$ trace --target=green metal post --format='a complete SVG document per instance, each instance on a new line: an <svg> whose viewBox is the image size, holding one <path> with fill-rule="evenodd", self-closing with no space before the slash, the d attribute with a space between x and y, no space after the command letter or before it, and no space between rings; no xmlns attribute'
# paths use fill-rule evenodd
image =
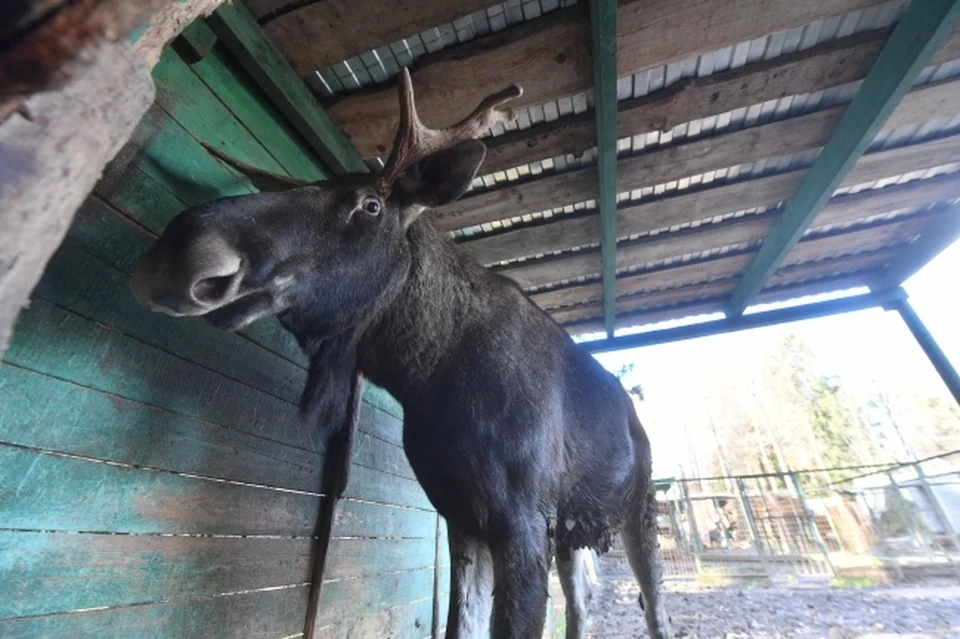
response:
<svg viewBox="0 0 960 639"><path fill-rule="evenodd" d="M690 543L694 558L695 568L698 575L702 572L700 537L692 502L685 479L681 479L679 483L682 496L685 502L687 511L687 519L689 526Z"/></svg>
<svg viewBox="0 0 960 639"><path fill-rule="evenodd" d="M594 67L594 103L598 157L598 207L600 215L602 262L604 322L608 337L612 337L615 329L616 295L617 192L618 188L617 171L617 81L617 0L590 0Z"/></svg>
<svg viewBox="0 0 960 639"><path fill-rule="evenodd" d="M924 550L925 554L929 557L931 556L931 551L928 545L921 529L917 521L914 517L908 515L909 521L906 522L920 547ZM897 500L901 507L901 512L905 511L902 507L908 503L908 500L904 497L902 488L897 481L893 472L888 470L887 475L896 496ZM899 579L903 580L903 571L898 561L895 564Z"/></svg>
<svg viewBox="0 0 960 639"><path fill-rule="evenodd" d="M949 360L907 300L903 298L890 303L886 308L898 311L909 329L958 403L960 403L960 376Z"/></svg>
<svg viewBox="0 0 960 639"><path fill-rule="evenodd" d="M922 489L926 494L938 517L944 526L944 530L955 549L960 553L960 538L957 531L949 517L947 512L942 503L930 484L923 470L921 463L917 462L912 465L918 477ZM947 556L960 575L960 564L955 564L948 554Z"/></svg>
<svg viewBox="0 0 960 639"><path fill-rule="evenodd" d="M825 561L831 572L836 576L836 572L830 559L828 551L817 526L815 516L808 504L804 490L800 481L799 476L796 472L791 472L790 475L794 485L797 494L800 500L807 522L811 527L814 538L822 553Z"/></svg>
<svg viewBox="0 0 960 639"><path fill-rule="evenodd" d="M890 115L910 88L925 65L960 17L960 0L921 0L912 2L892 33L853 100L845 111L834 132L761 247L730 299L727 309L728 316L739 316L760 292L860 157L866 150Z"/></svg>
<svg viewBox="0 0 960 639"><path fill-rule="evenodd" d="M746 490L743 479L739 477L736 480L738 492L742 510L745 514L750 532L751 538L757 550L764 572L770 580L773 578L767 560L766 554L761 537L758 530L754 514Z"/></svg>

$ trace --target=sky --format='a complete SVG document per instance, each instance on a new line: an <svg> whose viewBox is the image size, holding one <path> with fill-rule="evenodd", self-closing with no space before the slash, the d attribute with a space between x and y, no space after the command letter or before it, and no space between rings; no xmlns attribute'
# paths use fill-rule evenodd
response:
<svg viewBox="0 0 960 639"><path fill-rule="evenodd" d="M634 373L624 382L628 386L640 382L647 396L656 396L660 404L674 402L679 406L710 401L704 395L707 379L717 375L737 375L761 365L762 358L788 333L795 332L811 346L824 372L842 377L845 385L855 393L869 393L878 378L902 387L918 388L949 398L948 390L896 312L872 309L863 311L708 337L597 355L597 359L609 370L616 372L625 364L634 363ZM956 241L904 284L911 304L955 367L960 366L960 241ZM669 456L655 469L657 475L671 475ZM675 435L667 433L650 433L654 441ZM646 425L648 430L656 429L656 423ZM638 407L642 420L644 408Z"/></svg>

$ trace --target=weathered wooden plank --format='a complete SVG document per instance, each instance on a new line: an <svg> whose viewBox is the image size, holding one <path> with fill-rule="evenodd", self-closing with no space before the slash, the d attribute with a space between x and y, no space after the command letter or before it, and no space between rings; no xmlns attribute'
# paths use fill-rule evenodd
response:
<svg viewBox="0 0 960 639"><path fill-rule="evenodd" d="M210 422L184 416L159 408L7 364L0 369L0 442L131 465L207 476L302 491L320 492L322 484L323 454L306 451ZM376 462L388 445L376 446L366 441L372 436L360 432L360 443L375 452L358 451L356 463Z"/></svg>
<svg viewBox="0 0 960 639"><path fill-rule="evenodd" d="M820 272L823 277L839 271L850 272L866 268L859 255L848 255L841 258L819 259L830 255L869 251L870 267L878 267L890 260L890 254L879 249L906 244L943 213L936 215L922 215L903 220L896 220L850 233L840 233L798 244L797 248L803 247L791 260L791 264L777 274L779 284L795 283L800 273L809 278L809 272ZM729 261L709 261L697 263L700 273L694 280L708 283L690 284L682 281L677 285L663 289L654 289L649 286L662 277L642 275L628 277L620 289L632 293L618 300L618 312L631 312L653 307L685 303L727 294L736 287L740 271L724 272L733 264L739 266L739 257ZM556 310L551 313L559 323L569 323L602 315L602 305L595 299L590 302ZM807 260L821 259L814 265L806 265Z"/></svg>
<svg viewBox="0 0 960 639"><path fill-rule="evenodd" d="M356 617L317 629L314 636L318 639L361 639L369 637L389 637L393 639L423 639L429 636L432 613L432 601L428 599L421 599L415 602L401 604L370 615ZM444 609L444 619L447 614Z"/></svg>
<svg viewBox="0 0 960 639"><path fill-rule="evenodd" d="M838 107L654 150L621 160L618 164L618 192L653 186L746 163L798 153L821 147L829 139L845 109ZM596 198L595 167L589 167L526 181L517 185L494 189L464 198L433 213L440 228L451 229L542 211ZM902 126L960 113L960 81L949 81L921 88L908 94L881 131L886 132ZM503 245L490 238L485 244L497 247L488 254L481 254L486 264L521 257L516 246ZM592 234L578 236L582 244L600 241L595 223ZM523 248L533 254L541 252L540 247L527 243ZM488 237L474 241L483 243Z"/></svg>
<svg viewBox="0 0 960 639"><path fill-rule="evenodd" d="M430 568L379 575L362 579L351 579L335 581L325 581L320 597L317 627L327 626L344 620L351 620L400 605L408 603L412 600L428 598L432 596L434 571ZM423 636L429 635L430 617L420 621L423 629Z"/></svg>
<svg viewBox="0 0 960 639"><path fill-rule="evenodd" d="M821 214L808 237L799 244L790 258L795 261L815 258L818 252L844 249L842 242L848 242L852 250L863 250L860 240L873 225L864 230L851 229L844 240L830 239L841 235L824 238L812 234L817 229L834 225L847 224L903 208L899 204L903 196L925 198L911 201L914 207L953 197L960 188L956 175L917 181L903 185L837 197ZM627 246L625 260L634 259L636 263L653 263L737 245L754 245L766 238L777 211L714 224L699 226L645 239ZM647 288L671 286L686 281L690 272L704 278L717 275L716 270L702 271L699 261L663 266L641 274L622 276L619 286L627 294L639 291L634 287L643 282L656 283ZM598 300L602 297L602 289L597 281L532 294L531 299L546 309ZM739 254L710 262L731 276L749 262L750 254Z"/></svg>
<svg viewBox="0 0 960 639"><path fill-rule="evenodd" d="M931 260L949 247L960 235L960 209L954 204L944 217L933 224L922 236L907 249L901 252L893 262L878 276L875 287L894 287L899 286Z"/></svg>
<svg viewBox="0 0 960 639"><path fill-rule="evenodd" d="M153 15L148 26L140 33L136 35L134 46L147 62L152 66L157 63L165 47L190 24L201 17L208 15L225 0L180 0L169 3Z"/></svg>
<svg viewBox="0 0 960 639"><path fill-rule="evenodd" d="M667 131L683 123L721 114L786 96L817 92L864 78L886 40L887 31L879 31L851 36L772 59L704 77L685 79L642 98L621 101L619 107L619 135L623 137L658 131ZM489 173L522 165L546 158L569 154L580 155L594 145L592 115L584 112L486 140L488 152L480 172ZM934 54L930 63L935 64L960 58L960 31L955 30Z"/></svg>
<svg viewBox="0 0 960 639"><path fill-rule="evenodd" d="M434 539L436 517L435 513L415 509L392 506L347 498L338 503L333 531L335 539L352 538L381 538L385 539L406 538L419 538Z"/></svg>
<svg viewBox="0 0 960 639"><path fill-rule="evenodd" d="M30 292L41 276L44 265L63 237L76 210L92 188L104 166L131 134L137 121L151 103L154 90L148 67L128 43L102 45L90 53L90 61L86 69L60 90L38 94L23 102L20 112L8 116L0 127L0 163L4 168L0 186L0 325L0 359L7 345L13 325Z"/></svg>
<svg viewBox="0 0 960 639"><path fill-rule="evenodd" d="M329 580L362 579L382 574L432 568L434 562L435 544L431 538L401 539L372 538L333 539L324 577Z"/></svg>
<svg viewBox="0 0 960 639"><path fill-rule="evenodd" d="M311 538L206 538L191 536L77 534L0 530L0 588L6 595L0 603L0 618L59 613L105 606L118 606L174 600L305 583L309 581Z"/></svg>
<svg viewBox="0 0 960 639"><path fill-rule="evenodd" d="M190 67L222 101L227 107L283 166L290 176L313 181L327 179L327 170L316 154L295 130L239 64L219 45L214 47L209 56ZM205 24L201 23L209 34L214 35Z"/></svg>
<svg viewBox="0 0 960 639"><path fill-rule="evenodd" d="M310 536L313 532L321 498L317 496L186 476L167 472L138 469L36 452L0 444L0 495L5 495L3 524L6 529L140 533L189 533L193 534Z"/></svg>
<svg viewBox="0 0 960 639"><path fill-rule="evenodd" d="M100 639L128 639L132 637L202 637L210 639L273 639L297 636L302 630L309 588L305 585L283 589L232 594L218 597L158 603L144 606L122 607L67 614L4 620L0 620L0 635L7 637L96 637Z"/></svg>
<svg viewBox="0 0 960 639"><path fill-rule="evenodd" d="M667 229L673 226L704 221L726 214L753 208L774 206L789 199L806 173L806 168L754 179L738 181L641 202L620 209L618 234L620 238ZM960 136L952 136L925 143L865 154L844 181L842 186L850 186L956 162L960 157ZM545 260L531 260L503 269L504 273L528 287L599 272L599 260L594 251L580 251L574 257ZM582 244L587 226L596 220L583 216L570 216L547 223L504 232L502 236L514 236L509 241L517 245L535 246L542 251L548 246L558 250ZM566 267L559 271L555 268L568 259L582 271ZM623 261L623 246L618 251L618 263ZM464 247L470 253L472 242L465 242Z"/></svg>
<svg viewBox="0 0 960 639"><path fill-rule="evenodd" d="M275 173L288 174L286 170L273 156L226 107L179 56L174 49L169 48L164 51L158 64L154 67L153 75L157 85L157 103L176 121L197 140L209 144L241 162Z"/></svg>
<svg viewBox="0 0 960 639"><path fill-rule="evenodd" d="M326 0L308 4L264 23L265 32L300 75L307 75L316 70L402 39L487 8L490 4L489 0L449 0L445 2L419 2L398 4L389 0L374 0L364 3L362 19L357 19L356 6L349 0ZM262 3L250 3L250 8L258 18L269 12Z"/></svg>
<svg viewBox="0 0 960 639"><path fill-rule="evenodd" d="M208 20L208 24L267 94L335 173L366 172L367 168L354 148L320 107L310 92L257 23L255 19L241 3L220 7Z"/></svg>
<svg viewBox="0 0 960 639"><path fill-rule="evenodd" d="M344 493L345 497L360 499L390 505L396 505L412 509L419 509L426 512L433 512L433 507L420 487L416 480L398 476L386 474L361 465L354 465L350 474L350 481Z"/></svg>
<svg viewBox="0 0 960 639"><path fill-rule="evenodd" d="M731 297L727 309L728 315L740 315L746 310L788 253L799 240L855 164L867 150L884 123L908 92L935 51L960 19L960 0L929 0L922 5L910 5L897 24L871 70L838 123L836 129L811 167L762 246Z"/></svg>
<svg viewBox="0 0 960 639"><path fill-rule="evenodd" d="M300 426L295 404L234 381L226 377L71 313L42 300L35 300L29 309L23 313L7 357L8 361L25 368L151 405L308 450L321 451L323 444L314 432Z"/></svg>
<svg viewBox="0 0 960 639"><path fill-rule="evenodd" d="M519 108L570 95L590 88L591 66L589 22L583 19L584 6L555 12L529 24L518 25L505 32L478 39L455 50L421 57L412 78L418 93L418 110L428 126L449 126L463 117L463 111L504 86L504 78L512 78L524 86L524 94L515 106ZM722 12L706 10L702 0L657 0L622 3L618 12L618 71L623 76L817 20L875 4L877 0L813 0L800 3L787 0L773 0L759 4L745 0L726 3ZM399 115L394 88L389 88L347 97L329 108L330 117L342 127L363 156L379 155L393 137ZM297 69L305 74L317 68Z"/></svg>

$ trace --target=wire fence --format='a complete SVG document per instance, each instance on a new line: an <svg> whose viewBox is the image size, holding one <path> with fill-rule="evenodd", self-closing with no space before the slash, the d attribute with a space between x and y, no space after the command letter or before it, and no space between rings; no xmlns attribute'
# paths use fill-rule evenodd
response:
<svg viewBox="0 0 960 639"><path fill-rule="evenodd" d="M903 463L737 476L682 478L658 483L659 535L667 579L713 576L790 583L846 577L881 577L900 580L937 574L960 575L960 450L929 458ZM625 559L617 543L612 552L613 561Z"/></svg>

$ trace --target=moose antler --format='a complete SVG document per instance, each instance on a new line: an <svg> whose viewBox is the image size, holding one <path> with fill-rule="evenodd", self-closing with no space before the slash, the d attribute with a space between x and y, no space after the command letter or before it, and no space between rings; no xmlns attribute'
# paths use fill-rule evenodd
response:
<svg viewBox="0 0 960 639"><path fill-rule="evenodd" d="M438 130L428 128L422 124L417 114L412 83L408 69L404 68L401 73L399 87L400 109L400 120L392 151L378 182L378 189L384 198L388 197L396 180L409 167L432 154L471 139L475 139L496 123L512 121L515 116L513 109L498 109L504 104L521 96L524 90L518 85L514 84L485 98L469 116L453 126Z"/></svg>

